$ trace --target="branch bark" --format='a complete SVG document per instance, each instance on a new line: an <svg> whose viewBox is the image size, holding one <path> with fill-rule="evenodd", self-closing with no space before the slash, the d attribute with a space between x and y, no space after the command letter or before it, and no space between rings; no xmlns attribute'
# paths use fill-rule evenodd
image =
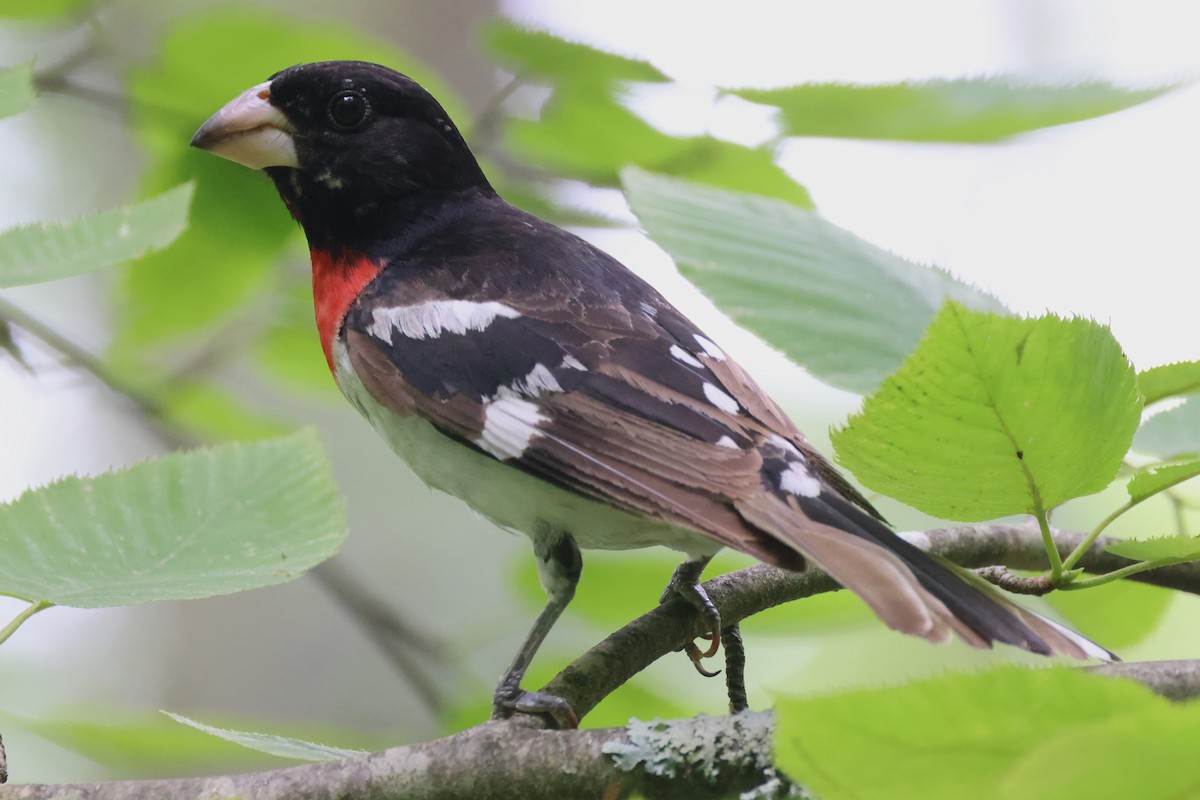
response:
<svg viewBox="0 0 1200 800"><path fill-rule="evenodd" d="M239 797L266 800L342 798L502 798L621 797L635 791L648 798L719 796L780 783L771 765L770 715L747 713L721 718L700 717L667 723L633 723L625 728L578 731L539 731L533 719L488 722L441 740L386 750L366 757L242 775L100 784L0 786L0 800L124 800ZM631 622L583 655L542 689L565 697L582 716L622 683L658 658L673 651L698 633L694 610L674 600ZM969 568L1001 564L1013 569L1045 568L1040 531L1032 525L982 525L907 534L916 544ZM783 602L837 589L837 584L817 570L797 574L761 565L714 578L704 585L728 625ZM1172 701L1200 697L1200 660L1107 665L1093 668L1098 673L1138 680ZM1200 595L1200 564L1191 563L1138 574L1132 579ZM1129 560L1104 552L1101 539L1079 564L1089 572L1106 572L1125 566ZM1083 538L1082 532L1054 531L1059 550L1067 553Z"/></svg>
<svg viewBox="0 0 1200 800"><path fill-rule="evenodd" d="M623 797L635 789L647 797L667 799L724 796L756 787L770 769L770 715L749 713L734 717L689 719L671 723L580 731L544 731L518 721L489 722L437 741L391 749L356 759L309 764L265 772L198 778L62 785L14 785L0 788L2 800L174 800L185 798L264 800L379 800L396 798L502 800L518 797L530 800L587 797ZM710 744L697 759L697 740ZM668 759L647 765L647 761L656 757Z"/></svg>

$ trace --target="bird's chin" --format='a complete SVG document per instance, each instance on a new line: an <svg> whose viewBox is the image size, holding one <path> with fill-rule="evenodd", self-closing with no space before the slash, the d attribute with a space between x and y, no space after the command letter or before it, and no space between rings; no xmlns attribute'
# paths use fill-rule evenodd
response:
<svg viewBox="0 0 1200 800"><path fill-rule="evenodd" d="M293 137L289 131L290 124L281 111L270 103L270 82L250 88L224 106L200 127L191 141L191 145L251 168L286 167L295 168L299 166Z"/></svg>

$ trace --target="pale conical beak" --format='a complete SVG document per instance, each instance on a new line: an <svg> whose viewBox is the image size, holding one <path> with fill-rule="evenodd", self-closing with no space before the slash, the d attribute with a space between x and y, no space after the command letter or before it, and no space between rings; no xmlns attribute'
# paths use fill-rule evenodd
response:
<svg viewBox="0 0 1200 800"><path fill-rule="evenodd" d="M191 140L191 145L254 169L278 166L295 168L299 166L291 133L292 127L282 112L270 103L270 81L250 88L224 106L202 125Z"/></svg>

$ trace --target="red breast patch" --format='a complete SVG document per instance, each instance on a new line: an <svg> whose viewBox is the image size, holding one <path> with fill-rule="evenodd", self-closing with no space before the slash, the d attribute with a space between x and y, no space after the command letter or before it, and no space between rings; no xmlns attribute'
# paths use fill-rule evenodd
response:
<svg viewBox="0 0 1200 800"><path fill-rule="evenodd" d="M314 301L316 321L322 347L330 370L336 376L332 355L332 345L350 305L364 288L381 270L381 265L360 254L345 253L336 260L329 251L315 249L311 251Z"/></svg>

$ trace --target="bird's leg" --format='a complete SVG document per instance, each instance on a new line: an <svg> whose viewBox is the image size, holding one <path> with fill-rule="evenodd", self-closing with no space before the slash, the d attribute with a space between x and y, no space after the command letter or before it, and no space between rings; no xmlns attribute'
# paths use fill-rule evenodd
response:
<svg viewBox="0 0 1200 800"><path fill-rule="evenodd" d="M492 719L504 719L515 713L545 714L551 717L560 728L577 728L578 718L568 702L561 697L522 690L520 684L535 654L553 626L574 595L582 570L582 559L578 546L570 535L561 531L546 531L535 538L534 543L539 579L548 596L547 603L537 618L511 664L500 680L494 693Z"/></svg>
<svg viewBox="0 0 1200 800"><path fill-rule="evenodd" d="M699 613L708 631L704 637L710 641L709 649L702 651L691 641L683 648L699 673L707 677L712 677L719 673L706 670L701 664L701 660L715 655L721 647L721 632L722 628L720 614L700 583L700 575L711 559L711 556L686 560L675 571L660 599L660 603L668 601L673 595L677 595L694 607Z"/></svg>
<svg viewBox="0 0 1200 800"><path fill-rule="evenodd" d="M722 634L726 668L725 673L730 712L735 714L748 709L748 700L745 685L745 650L738 622L724 628Z"/></svg>

